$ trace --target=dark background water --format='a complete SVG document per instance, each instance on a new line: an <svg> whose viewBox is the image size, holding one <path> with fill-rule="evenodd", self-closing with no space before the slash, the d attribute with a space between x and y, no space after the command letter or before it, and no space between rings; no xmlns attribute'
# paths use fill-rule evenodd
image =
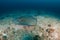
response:
<svg viewBox="0 0 60 40"><path fill-rule="evenodd" d="M23 10L23 11L27 9L35 10L39 10L37 11L41 10L46 11L53 12L55 13L43 13L46 14L52 15L59 18L60 18L60 1L58 0L0 0L0 16L7 14L5 15L10 14L5 12L9 12L19 10ZM34 14L38 14L38 15L42 13L36 13ZM24 13L23 12L23 14L24 14ZM32 14L33 14L33 13L32 12Z"/></svg>

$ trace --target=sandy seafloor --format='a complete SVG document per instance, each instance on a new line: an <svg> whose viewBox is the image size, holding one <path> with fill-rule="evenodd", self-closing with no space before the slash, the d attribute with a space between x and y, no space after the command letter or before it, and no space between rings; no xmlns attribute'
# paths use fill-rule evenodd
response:
<svg viewBox="0 0 60 40"><path fill-rule="evenodd" d="M49 24L51 24L52 27L56 31L52 33L53 37L52 37L53 39L50 40L60 40L59 37L60 37L60 34L59 34L60 32L59 30L60 30L60 19L54 16L54 15L52 15L52 13L54 13L54 12L47 12L48 11L26 10L26 11L12 11L12 12L7 12L5 13L6 14L0 17L0 30L3 30L4 31L7 27L13 27L17 29L23 29L23 25L18 25L17 23L18 23L17 20L17 18L22 16L26 16L29 18L28 16L32 16L32 17L36 18L37 21L36 21L36 29L38 29L38 27L40 27L43 28L44 30L46 29L49 28L47 25ZM44 38L45 40L49 40L49 39ZM38 34L40 35L39 31ZM57 37L55 37L55 34ZM45 33L47 35L47 33ZM56 33L56 34L53 33ZM12 38L10 39L11 40ZM10 13L8 14L8 13ZM39 13L41 13L39 14ZM35 32L36 33L36 31ZM51 13L51 14L50 13ZM12 31L12 30L11 30ZM44 32L45 32L45 31ZM16 39L17 40L17 39ZM23 39L24 40L24 39ZM28 39L27 40L28 40ZM43 40L43 39L42 40Z"/></svg>
<svg viewBox="0 0 60 40"><path fill-rule="evenodd" d="M9 22L11 23L14 23L17 22L17 19L21 17L27 16L28 19L29 19L29 16L35 17L34 18L36 18L36 20L38 21L38 20L43 20L44 21L45 20L45 21L53 21L53 22L55 21L55 22L57 21L58 23L60 19L59 17L54 15L54 12L49 12L49 11L41 11L41 10L38 11L38 10L23 10L21 11L21 10L16 10L16 11L8 11L4 13L4 12L2 16L0 16L0 21L1 23L0 23L1 26L2 24L8 24ZM55 20L53 21L53 20ZM50 14L51 13L51 14ZM56 13L55 13L56 14ZM59 15L59 14L58 14ZM45 19L46 19L46 20ZM11 21L11 22L10 22Z"/></svg>

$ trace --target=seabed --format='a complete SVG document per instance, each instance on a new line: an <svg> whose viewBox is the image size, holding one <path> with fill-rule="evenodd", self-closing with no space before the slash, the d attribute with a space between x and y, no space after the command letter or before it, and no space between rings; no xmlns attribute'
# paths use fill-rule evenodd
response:
<svg viewBox="0 0 60 40"><path fill-rule="evenodd" d="M17 15L17 12L13 12L10 14L5 16L2 16L0 19L0 40L60 40L60 20L57 18L47 15L33 15L35 14L32 15L32 13L37 13L36 11L34 12L34 11L29 13L31 13L31 14L25 15L27 14L21 14L23 15L19 14L19 11ZM23 13L27 13L25 12L23 12ZM13 13L14 13L16 14L11 14ZM28 13L30 12L27 12ZM29 15L30 15L30 16L29 17ZM21 12L21 13L22 13L22 12Z"/></svg>

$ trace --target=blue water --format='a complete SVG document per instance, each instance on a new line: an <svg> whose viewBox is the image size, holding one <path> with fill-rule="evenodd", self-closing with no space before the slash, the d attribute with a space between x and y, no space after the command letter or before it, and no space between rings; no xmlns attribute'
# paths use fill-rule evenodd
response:
<svg viewBox="0 0 60 40"><path fill-rule="evenodd" d="M44 13L42 14L45 15L51 15L60 19L60 1L58 0L0 0L0 17L3 16L11 14L17 14L15 13L16 11L20 11L25 12L27 10L31 11L29 10L35 10L40 11L38 10L43 11L47 11ZM42 13L37 13L39 12L35 13L31 13L27 11L27 13L21 13L19 14L26 15L24 14L31 15L41 15ZM11 12L15 11L14 13ZM51 12L51 13L50 14L50 12Z"/></svg>

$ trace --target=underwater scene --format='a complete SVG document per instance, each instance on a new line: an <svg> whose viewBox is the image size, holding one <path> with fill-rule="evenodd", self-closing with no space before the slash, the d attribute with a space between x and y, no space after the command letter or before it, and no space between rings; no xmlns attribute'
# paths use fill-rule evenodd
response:
<svg viewBox="0 0 60 40"><path fill-rule="evenodd" d="M60 6L59 5L60 1L54 0L56 1L51 1L45 0L47 1L43 0L39 0L41 1L35 0L36 1L29 0L31 1L25 0L0 0L0 40L60 40Z"/></svg>

